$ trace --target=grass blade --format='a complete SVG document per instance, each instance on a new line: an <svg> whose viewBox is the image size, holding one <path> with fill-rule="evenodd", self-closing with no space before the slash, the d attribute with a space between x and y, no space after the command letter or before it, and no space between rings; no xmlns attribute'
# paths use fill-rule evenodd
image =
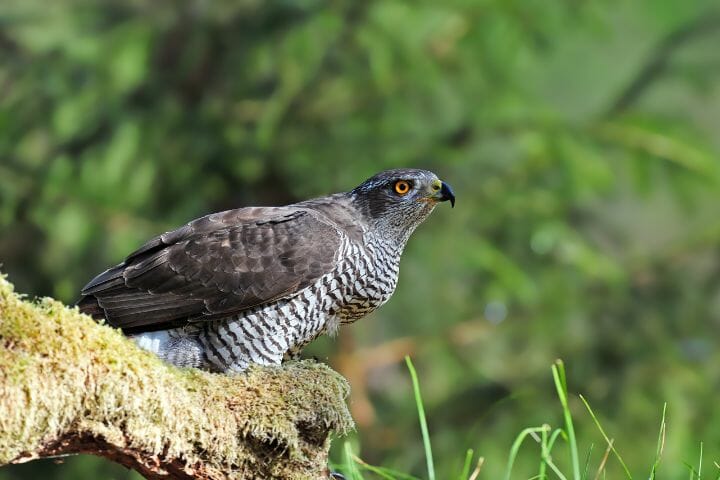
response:
<svg viewBox="0 0 720 480"><path fill-rule="evenodd" d="M573 475L573 480L581 480L578 448L568 402L567 386L564 365L561 359L556 361L552 368L553 377L563 411L565 423L565 430L567 435L570 452Z"/></svg>
<svg viewBox="0 0 720 480"><path fill-rule="evenodd" d="M506 471L505 480L510 480L512 468L513 466L519 450L523 442L527 436L536 433L540 433L548 429L547 425L540 427L531 427L527 428L520 432L513 443L510 452Z"/></svg>
<svg viewBox="0 0 720 480"><path fill-rule="evenodd" d="M381 467L377 467L369 464L357 456L353 454L353 460L364 469L376 474L382 478L388 480L421 480L411 475L400 472L395 471L391 469Z"/></svg>
<svg viewBox="0 0 720 480"><path fill-rule="evenodd" d="M595 476L595 480L599 480L602 473L603 477L605 472L605 467L611 451L614 440L611 439L608 443L604 454L598 468L597 472Z"/></svg>
<svg viewBox="0 0 720 480"><path fill-rule="evenodd" d="M415 369L409 356L405 356L405 360L410 373L413 385L414 394L417 407L420 424L425 452L429 480L435 480L435 473L430 440L423 404L421 396L418 378Z"/></svg>
<svg viewBox="0 0 720 480"><path fill-rule="evenodd" d="M468 480L476 480L478 477L480 473L482 467L484 463L484 457L479 457L475 468Z"/></svg>
<svg viewBox="0 0 720 480"><path fill-rule="evenodd" d="M541 461L539 471L537 476L538 480L546 480L547 478L546 472L547 466L546 458L549 457L550 448L548 446L548 437L549 425L548 428L542 431L541 440Z"/></svg>
<svg viewBox="0 0 720 480"><path fill-rule="evenodd" d="M362 476L360 473L354 460L355 456L352 451L351 447L350 442L346 441L344 444L344 450L345 464L347 471L348 477L352 480L362 480Z"/></svg>
<svg viewBox="0 0 720 480"><path fill-rule="evenodd" d="M587 453L586 458L584 470L582 478L582 480L587 480L589 472L589 468L591 456L594 446L594 444L591 444Z"/></svg>
<svg viewBox="0 0 720 480"><path fill-rule="evenodd" d="M692 465L687 462L683 462L684 466L689 470L689 480L693 480L696 478L700 479L698 473Z"/></svg>
<svg viewBox="0 0 720 480"><path fill-rule="evenodd" d="M701 478L702 467L703 455L703 442L700 442L700 455L697 473L698 476L698 480L702 479Z"/></svg>
<svg viewBox="0 0 720 480"><path fill-rule="evenodd" d="M472 449L467 449L466 455L464 463L463 468L459 477L460 480L467 480L470 474L470 470L472 462L472 458L474 453Z"/></svg>
<svg viewBox="0 0 720 480"><path fill-rule="evenodd" d="M659 466L664 449L666 432L666 416L667 402L665 402L663 408L662 416L658 438L655 460L652 467L650 474L650 480L655 480L656 476L657 470Z"/></svg>
<svg viewBox="0 0 720 480"><path fill-rule="evenodd" d="M628 479L632 480L632 476L629 471L625 463L620 455L615 448L612 441L609 438L602 427L600 423L586 399L580 394L580 399L581 399L596 425L596 426L604 438L607 443L609 448L614 454L618 460L622 467Z"/></svg>

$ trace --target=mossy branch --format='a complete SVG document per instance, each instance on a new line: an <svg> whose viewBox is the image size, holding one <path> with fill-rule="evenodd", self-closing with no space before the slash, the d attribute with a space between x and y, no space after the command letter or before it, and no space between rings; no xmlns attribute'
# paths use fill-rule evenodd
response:
<svg viewBox="0 0 720 480"><path fill-rule="evenodd" d="M231 376L173 368L135 346L118 331L100 324L50 298L34 303L23 300L0 275L0 465L65 454L88 453L103 456L140 472L146 478L211 479L328 479L327 460L330 432L344 433L353 427L345 402L349 387L343 378L323 364L307 361L293 362L275 368L253 368L244 374Z"/></svg>

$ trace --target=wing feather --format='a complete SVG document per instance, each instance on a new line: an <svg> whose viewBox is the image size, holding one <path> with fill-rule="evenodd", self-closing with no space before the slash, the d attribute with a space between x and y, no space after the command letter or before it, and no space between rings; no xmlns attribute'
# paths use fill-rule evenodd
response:
<svg viewBox="0 0 720 480"><path fill-rule="evenodd" d="M338 229L323 215L306 209L289 207L258 207L228 211L203 217L153 239L131 254L123 263L100 274L83 289L80 309L97 316L100 311L110 324L130 332L164 329L190 322L226 317L289 295L311 284L334 267L341 239Z"/></svg>

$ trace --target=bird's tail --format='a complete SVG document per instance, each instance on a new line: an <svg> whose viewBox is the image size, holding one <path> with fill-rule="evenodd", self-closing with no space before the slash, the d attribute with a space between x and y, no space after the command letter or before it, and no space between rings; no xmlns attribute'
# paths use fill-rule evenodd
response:
<svg viewBox="0 0 720 480"><path fill-rule="evenodd" d="M80 312L91 316L96 319L105 319L105 313L104 309L100 306L96 298L92 295L87 295L82 297L75 305L79 308Z"/></svg>

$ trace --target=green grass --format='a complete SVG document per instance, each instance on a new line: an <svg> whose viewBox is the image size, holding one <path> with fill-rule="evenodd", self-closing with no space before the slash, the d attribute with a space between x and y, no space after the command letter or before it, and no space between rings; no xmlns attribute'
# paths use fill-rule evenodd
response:
<svg viewBox="0 0 720 480"><path fill-rule="evenodd" d="M633 480L633 475L587 400L581 394L577 397L585 407L588 416L585 420L593 422L605 442L602 457L596 462L592 462L593 444L583 456L584 462L580 463L581 453L576 436L564 366L560 359L552 365L551 370L558 397L564 425L554 428L547 424L523 429L510 446L507 458L504 480L528 477L513 476L513 469L520 455L537 455L537 473L529 480L604 480L608 477L607 466L612 459L618 463L626 479ZM354 453L350 442L345 442L343 463L335 466L350 480L380 479L391 480L421 480L417 477L387 468L370 465ZM415 401L425 453L428 480L435 480L435 467L422 397L417 373L410 358L406 356L406 362L412 382ZM461 472L450 480L482 480L482 466L485 460L482 456L476 457L473 449L467 449L464 453ZM636 477L657 480L665 445L667 403L662 411L655 453L648 476ZM714 479L720 480L720 465L714 464L717 470L714 476L703 475L703 446L700 442L698 466L685 463L690 480ZM539 448L535 453L528 449L520 449L528 442L536 444Z"/></svg>
<svg viewBox="0 0 720 480"><path fill-rule="evenodd" d="M416 371L409 356L404 357L411 376L415 400L417 408L425 453L429 480L435 480L435 473L430 440L420 389L419 382Z"/></svg>

